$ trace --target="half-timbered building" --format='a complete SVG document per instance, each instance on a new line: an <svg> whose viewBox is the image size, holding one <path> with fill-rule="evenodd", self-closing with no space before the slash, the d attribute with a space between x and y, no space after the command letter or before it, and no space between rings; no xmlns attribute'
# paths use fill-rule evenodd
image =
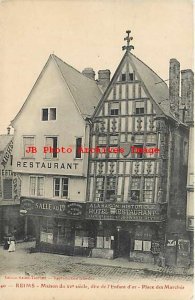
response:
<svg viewBox="0 0 195 300"><path fill-rule="evenodd" d="M177 60L173 59L170 62L170 90L165 82L152 69L131 53L132 47L130 43L131 39L127 30L127 46L122 47L125 53L117 69L94 114L91 134L90 147L97 149L90 154L90 159L88 181L88 195L86 213L86 218L95 221L96 246L92 251L92 256L112 258L120 256L129 258L137 261L154 262L158 258L163 263L166 256L166 233L170 233L169 239L175 239L179 221L182 234L186 239L185 224L185 204L185 191L187 164L188 129L184 122L180 104L179 89L180 71ZM173 252L167 254L172 259ZM175 212L176 207L179 211Z"/></svg>

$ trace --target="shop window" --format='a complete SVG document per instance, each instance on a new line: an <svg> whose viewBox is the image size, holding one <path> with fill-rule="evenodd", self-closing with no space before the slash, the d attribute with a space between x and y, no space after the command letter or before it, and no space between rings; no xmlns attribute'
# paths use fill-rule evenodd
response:
<svg viewBox="0 0 195 300"><path fill-rule="evenodd" d="M106 190L106 200L115 200L116 188L116 177L107 177Z"/></svg>
<svg viewBox="0 0 195 300"><path fill-rule="evenodd" d="M138 251L149 252L151 251L151 241L137 240L135 240L134 243L134 251Z"/></svg>
<svg viewBox="0 0 195 300"><path fill-rule="evenodd" d="M152 247L152 236L154 236L154 230L148 226L147 225L143 226L139 226L139 224L136 228L135 232L134 249L135 251L150 252Z"/></svg>
<svg viewBox="0 0 195 300"><path fill-rule="evenodd" d="M77 247L90 248L94 248L95 244L94 243L94 238L88 237L88 233L86 231L78 230L75 233L75 246Z"/></svg>
<svg viewBox="0 0 195 300"><path fill-rule="evenodd" d="M53 233L45 232L40 232L40 242L45 242L46 243L53 244Z"/></svg>
<svg viewBox="0 0 195 300"><path fill-rule="evenodd" d="M56 108L43 108L42 111L42 121L56 120Z"/></svg>
<svg viewBox="0 0 195 300"><path fill-rule="evenodd" d="M80 137L78 138L76 138L76 149L75 158L81 158L81 152L82 142L82 138Z"/></svg>
<svg viewBox="0 0 195 300"><path fill-rule="evenodd" d="M35 137L33 136L24 136L23 139L23 154L25 158L32 158L34 157L34 153L33 153L29 151L29 147L34 147L35 145Z"/></svg>
<svg viewBox="0 0 195 300"><path fill-rule="evenodd" d="M53 232L53 223L51 219L49 218L42 218L42 221L40 233L40 242L44 242L46 243L53 244L53 237L54 239Z"/></svg>
<svg viewBox="0 0 195 300"><path fill-rule="evenodd" d="M102 232L102 235L100 235L100 232L96 239L96 247L99 248L104 249L102 248L107 249L111 249L111 242L113 238L114 237L110 235L108 231L106 231L106 230Z"/></svg>
<svg viewBox="0 0 195 300"><path fill-rule="evenodd" d="M58 144L58 138L53 136L54 137L46 137L45 147L48 147L48 151L45 154L45 158L49 159L53 158L57 158L58 156L57 150ZM51 152L50 150L51 148Z"/></svg>
<svg viewBox="0 0 195 300"><path fill-rule="evenodd" d="M57 177L53 179L54 181L54 197L67 198L68 198L68 191L69 179L66 177Z"/></svg>
<svg viewBox="0 0 195 300"><path fill-rule="evenodd" d="M30 176L30 196L43 196L44 194L44 177L36 176Z"/></svg>
<svg viewBox="0 0 195 300"><path fill-rule="evenodd" d="M144 102L142 101L136 101L135 104L135 109L136 115L139 114L144 114Z"/></svg>
<svg viewBox="0 0 195 300"><path fill-rule="evenodd" d="M103 201L104 191L104 182L105 178L103 177L100 177L96 178L96 201Z"/></svg>
<svg viewBox="0 0 195 300"><path fill-rule="evenodd" d="M110 103L110 114L111 116L115 116L119 115L119 103L117 102L113 102L115 103Z"/></svg>

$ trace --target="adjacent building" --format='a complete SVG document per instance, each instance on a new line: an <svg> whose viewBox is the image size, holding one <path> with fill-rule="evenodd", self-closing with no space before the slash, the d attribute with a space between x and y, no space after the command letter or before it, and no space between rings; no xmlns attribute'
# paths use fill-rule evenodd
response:
<svg viewBox="0 0 195 300"><path fill-rule="evenodd" d="M77 150L82 146L89 147L90 119L102 95L101 88L94 79L94 71L90 68L85 69L82 74L54 55L50 55L48 60L23 106L11 124L15 128L14 143L13 171L20 175L22 183L21 188L21 214L31 219L36 229L37 248L44 251L59 252L69 254L82 253L83 249L88 243L88 233L91 227L85 224L84 218L85 208L88 165L88 155Z"/></svg>
<svg viewBox="0 0 195 300"><path fill-rule="evenodd" d="M2 242L4 238L10 234L14 234L18 238L23 238L25 235L24 229L25 224L24 219L20 219L20 180L19 176L12 171L13 151L13 135L10 134L10 128L8 128L8 134L0 135L0 242Z"/></svg>

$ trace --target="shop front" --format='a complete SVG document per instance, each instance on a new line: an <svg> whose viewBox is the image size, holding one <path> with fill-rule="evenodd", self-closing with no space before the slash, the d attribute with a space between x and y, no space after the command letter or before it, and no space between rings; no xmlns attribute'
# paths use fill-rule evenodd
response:
<svg viewBox="0 0 195 300"><path fill-rule="evenodd" d="M25 214L33 220L36 232L36 250L38 251L56 253L68 255L74 255L89 256L92 248L94 247L94 222L84 221L85 213L85 203L63 201L63 200L58 201L54 200L36 198L26 198L22 197L21 200L20 211L24 216Z"/></svg>
<svg viewBox="0 0 195 300"><path fill-rule="evenodd" d="M97 203L86 203L86 219L96 220L96 224L95 245L91 252L92 257L106 258L111 259L118 257L122 257L127 259L130 261L134 261L154 263L158 263L163 256L165 241L165 236L166 204L148 204L140 205L131 204Z"/></svg>

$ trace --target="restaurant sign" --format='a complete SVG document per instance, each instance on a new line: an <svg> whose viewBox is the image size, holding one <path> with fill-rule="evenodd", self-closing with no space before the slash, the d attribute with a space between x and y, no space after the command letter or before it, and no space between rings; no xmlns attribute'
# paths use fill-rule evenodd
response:
<svg viewBox="0 0 195 300"><path fill-rule="evenodd" d="M132 221L143 221L152 222L156 221L157 222L166 220L166 204L159 204L161 203L153 204L144 204L112 203L86 203L86 219L101 220L109 220Z"/></svg>
<svg viewBox="0 0 195 300"><path fill-rule="evenodd" d="M66 217L74 219L81 219L84 217L85 207L85 203L71 202L60 200L51 200L43 199L27 198L21 197L20 208L20 213L24 215L44 216L51 217L55 217L62 218Z"/></svg>

